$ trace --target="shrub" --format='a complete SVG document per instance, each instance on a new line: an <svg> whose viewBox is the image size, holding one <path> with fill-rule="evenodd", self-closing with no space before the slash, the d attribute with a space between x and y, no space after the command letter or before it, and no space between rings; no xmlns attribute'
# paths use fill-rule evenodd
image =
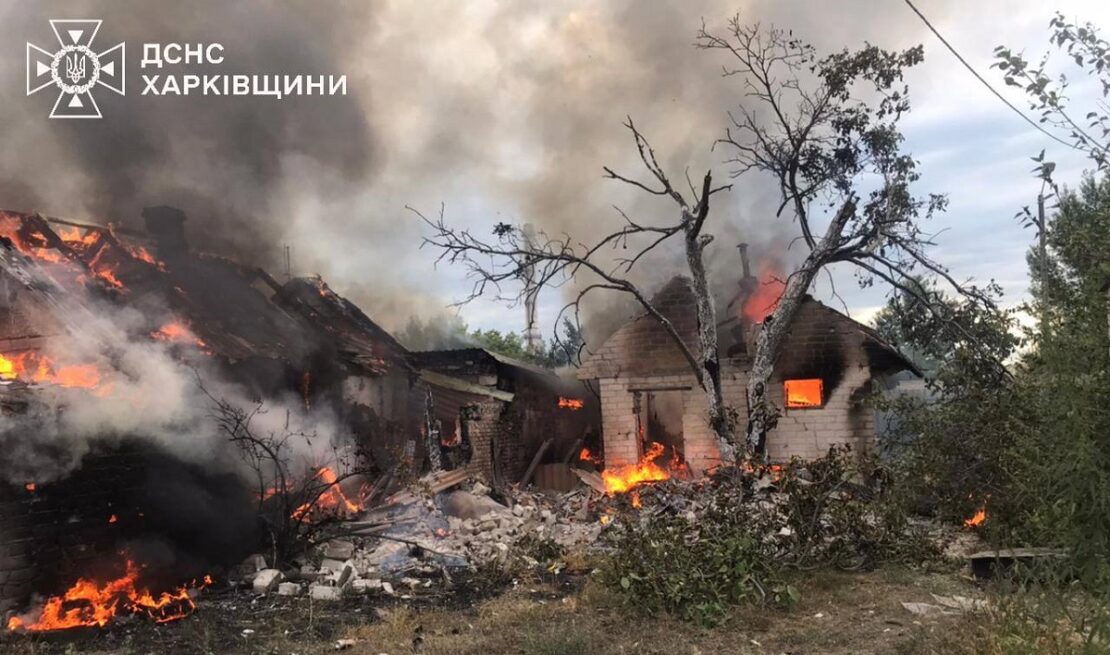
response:
<svg viewBox="0 0 1110 655"><path fill-rule="evenodd" d="M718 621L730 607L746 603L789 606L799 598L799 592L787 582L789 569L828 567L855 569L874 566L883 561L919 561L939 554L939 549L922 530L913 528L897 504L888 502L883 481L888 476L871 458L858 458L842 447L810 463L796 460L775 471L726 468L704 483L667 483L643 490L644 513L629 513L607 536L615 552L602 568L602 580L631 607L651 613L662 611L705 625Z"/></svg>
<svg viewBox="0 0 1110 655"><path fill-rule="evenodd" d="M729 608L742 603L789 605L798 599L798 592L783 580L780 567L760 534L752 530L750 513L741 508L717 507L696 519L675 515L667 515L641 522L634 522L618 527L613 542L615 552L602 569L603 580L630 607L649 613L664 611L703 625L714 625Z"/></svg>

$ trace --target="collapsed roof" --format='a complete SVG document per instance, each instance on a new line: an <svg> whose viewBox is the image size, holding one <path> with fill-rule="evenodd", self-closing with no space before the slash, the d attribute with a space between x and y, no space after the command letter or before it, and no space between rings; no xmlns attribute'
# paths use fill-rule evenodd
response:
<svg viewBox="0 0 1110 655"><path fill-rule="evenodd" d="M655 318L644 312L626 322L586 358L578 372L578 378L584 380L612 377L619 375L655 374L662 372L682 372L689 369L689 364L674 344L671 336ZM823 352L846 330L857 335L859 345L866 353L873 369L888 371L908 370L920 376L920 369L896 348L887 342L873 329L807 295L803 300L786 341L797 357L809 352ZM670 322L683 341L696 356L700 351L692 290L688 278L675 276L657 292L651 302ZM718 347L723 358L741 359L745 358L746 348L734 346L744 345L748 337L743 320L732 314L718 322Z"/></svg>
<svg viewBox="0 0 1110 655"><path fill-rule="evenodd" d="M381 375L393 365L410 372L404 348L353 304L329 289L321 279L294 279L282 286L263 270L240 264L227 258L189 250L180 226L184 215L168 207L144 209L148 232L75 222L18 212L0 211L0 236L11 246L7 251L29 257L28 266L38 265L56 285L56 291L76 298L89 295L136 308L152 320L152 333L168 323L183 322L203 345L205 352L233 363L257 357L300 365L322 349L335 348L349 365L371 375ZM44 326L41 317L33 323L10 321L0 334L6 348L28 339L24 347L36 348L38 342L60 331L62 326Z"/></svg>

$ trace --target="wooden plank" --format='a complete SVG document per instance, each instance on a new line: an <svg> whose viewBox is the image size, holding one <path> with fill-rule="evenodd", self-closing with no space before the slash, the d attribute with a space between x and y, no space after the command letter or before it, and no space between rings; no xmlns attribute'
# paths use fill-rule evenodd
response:
<svg viewBox="0 0 1110 655"><path fill-rule="evenodd" d="M425 477L421 480L428 485L430 491L435 494L446 490L465 482L469 477L469 473L464 469L458 469L450 471L442 471Z"/></svg>
<svg viewBox="0 0 1110 655"><path fill-rule="evenodd" d="M607 490L604 481L600 475L596 473L579 469L572 469L575 475L586 484L596 491L604 494Z"/></svg>
<svg viewBox="0 0 1110 655"><path fill-rule="evenodd" d="M573 458L575 458L580 452L581 447L584 443L584 437L579 437L567 452L562 461L565 464L569 464Z"/></svg>
<svg viewBox="0 0 1110 655"><path fill-rule="evenodd" d="M519 484L520 487L525 487L529 484L536 469L546 452L553 442L553 438L549 437L544 440L534 456Z"/></svg>

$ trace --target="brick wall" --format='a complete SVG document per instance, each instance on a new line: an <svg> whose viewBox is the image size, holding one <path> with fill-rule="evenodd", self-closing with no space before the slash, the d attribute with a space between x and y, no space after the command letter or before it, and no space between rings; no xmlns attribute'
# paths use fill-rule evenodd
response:
<svg viewBox="0 0 1110 655"><path fill-rule="evenodd" d="M122 509L142 483L144 453L133 448L118 448L87 456L81 467L65 480L37 486L33 492L22 487L0 484L0 614L23 606L32 591L55 592L86 571L89 563L104 555L112 553L116 544L120 523L109 523L109 517Z"/></svg>
<svg viewBox="0 0 1110 655"><path fill-rule="evenodd" d="M653 375L661 373L682 373L690 368L688 363L669 335L656 319L645 314L631 320L615 332L598 350L591 353L577 373L579 380L588 380L631 375ZM652 298L652 304L670 320L686 345L697 354L697 332L696 317L693 312L693 299L687 278L675 277Z"/></svg>
<svg viewBox="0 0 1110 655"><path fill-rule="evenodd" d="M523 450L520 443L519 414L510 410L506 403L495 399L487 399L473 404L469 414L473 417L467 420L467 431L472 449L471 459L467 467L470 472L483 475L488 480L492 480L494 471L493 458L497 459L501 474L505 477L505 482L515 482L524 473Z"/></svg>
<svg viewBox="0 0 1110 655"><path fill-rule="evenodd" d="M889 369L893 365L889 359L877 364L873 353L878 352L872 334L849 318L811 299L804 302L788 336L768 396L783 411L777 427L768 436L768 455L775 460L820 457L836 444L849 444L858 451L871 447L874 441L874 412L861 401L877 369ZM693 470L702 470L719 462L719 452L707 421L708 402L678 349L654 319L640 316L622 327L589 358L579 373L579 379L597 379L601 397L603 439L607 466L634 463L641 455L634 409L636 391L683 389L683 454ZM690 291L684 280L676 278L655 297L689 344L694 337ZM745 417L749 359L742 357L722 362L722 393L726 403ZM821 408L786 409L783 394L783 380L820 377L825 383L825 402Z"/></svg>

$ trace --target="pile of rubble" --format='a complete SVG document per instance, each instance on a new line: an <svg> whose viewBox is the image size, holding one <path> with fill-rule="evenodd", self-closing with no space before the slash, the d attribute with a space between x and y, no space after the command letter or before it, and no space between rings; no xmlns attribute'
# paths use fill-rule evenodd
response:
<svg viewBox="0 0 1110 655"><path fill-rule="evenodd" d="M551 542L566 550L593 548L608 523L606 509L610 499L586 486L558 496L536 492L516 492L499 503L488 485L451 472L424 477L420 482L397 493L353 521L339 524L331 531L335 535L301 558L299 568L282 570L267 567L264 556L253 555L239 568L240 579L251 579L255 593L289 596L309 595L316 600L338 600L346 596L378 593L403 597L452 581L454 574L485 563L509 558L520 540Z"/></svg>
<svg viewBox="0 0 1110 655"><path fill-rule="evenodd" d="M330 600L372 592L405 597L427 589L435 590L464 570L517 556L528 557L527 549L538 543L553 544L562 552L606 550L603 533L620 524L633 528L667 516L685 519L693 530L700 521L738 520L760 533L778 560L791 561L801 553L826 559L838 566L853 568L867 563L853 555L862 539L867 551L888 547L886 540L901 537L887 533L878 507L872 507L873 488L835 467L800 468L794 465L756 470L724 469L697 479L672 479L639 485L624 494L607 494L597 475L582 474L583 486L563 494L515 490L496 491L458 470L433 474L396 493L357 519L337 525L331 536L303 558L297 570L268 569L258 555L245 564L256 592ZM821 509L816 515L797 516L806 506Z"/></svg>

